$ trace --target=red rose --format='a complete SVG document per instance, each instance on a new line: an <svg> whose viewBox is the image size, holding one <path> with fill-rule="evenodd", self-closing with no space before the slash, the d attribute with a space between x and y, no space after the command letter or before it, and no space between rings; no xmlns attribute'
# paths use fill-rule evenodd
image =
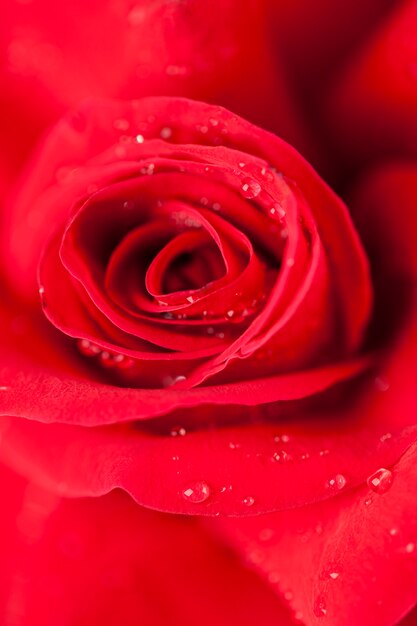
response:
<svg viewBox="0 0 417 626"><path fill-rule="evenodd" d="M294 411L297 400L309 398L359 374L371 363L368 355L358 355L370 314L372 297L367 261L345 207L294 150L282 141L222 109L187 100L150 98L131 103L93 102L61 122L46 141L9 213L3 247L11 281L29 298L38 290L44 313L53 325L74 340L65 343L52 370L33 365L11 364L2 379L9 392L1 395L3 413L41 421L101 427L112 424L109 436L124 434L120 449L138 443L139 432L147 440L152 428L159 429L162 449L172 446L171 436L191 429L199 439L221 406L220 424L237 423L212 442L216 461L187 461L187 474L173 472L172 455L150 470L164 475L163 486L148 493L149 483L131 476L132 468L143 461L143 452L134 453L115 482L103 459L104 484L84 468L81 477L69 480L65 490L70 493L106 492L120 482L141 502L167 510L213 514L220 512L240 514L253 499L255 511L271 510L326 494L326 478L321 467L314 483L293 485L290 493L270 489L271 474L278 472L273 463L265 466L266 482L254 471L243 472L235 453L222 441L239 435L241 426L251 438L255 415L272 432L264 452L272 461L280 455L273 446L274 418L283 419ZM224 493L221 474L225 466L237 475L240 493ZM80 430L67 431L66 446L79 437ZM202 496L191 494L195 482L204 484ZM79 460L68 463L65 471L79 472ZM257 407L243 412L237 406ZM148 421L158 417L158 427ZM65 385L65 394L56 385Z"/></svg>
<svg viewBox="0 0 417 626"><path fill-rule="evenodd" d="M416 216L417 172L415 158L414 0L392 7L389 0L332 4L329 0L281 2L178 0L89 2L53 8L47 0L8 2L0 27L0 200L8 195L1 212L0 405L0 481L2 488L0 588L0 624L26 626L213 624L384 626L414 626L417 582L416 451ZM37 137L60 115L25 169L15 180ZM285 139L298 148L346 200L344 204Z"/></svg>

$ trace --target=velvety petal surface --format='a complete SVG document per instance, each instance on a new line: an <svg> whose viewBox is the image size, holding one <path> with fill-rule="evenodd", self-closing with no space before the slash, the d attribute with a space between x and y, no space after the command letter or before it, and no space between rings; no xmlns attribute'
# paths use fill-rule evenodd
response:
<svg viewBox="0 0 417 626"><path fill-rule="evenodd" d="M2 556L0 567L0 618L3 625L43 626L132 626L141 623L151 626L164 626L171 623L194 626L216 623L227 625L235 622L250 626L258 619L266 626L291 624L290 615L275 596L257 576L244 567L233 553L215 540L194 520L150 512L139 507L119 491L99 499L63 500L18 477L2 466L0 470L0 494L7 507L2 508L0 542Z"/></svg>
<svg viewBox="0 0 417 626"><path fill-rule="evenodd" d="M213 528L243 555L256 571L261 572L280 596L294 612L300 622L313 626L317 625L347 626L353 623L366 626L391 626L399 621L417 602L417 567L417 519L415 508L409 504L414 502L417 483L416 460L417 448L414 443L396 464L389 468L375 467L366 484L347 494L317 505L276 514L242 519L224 519L211 522Z"/></svg>

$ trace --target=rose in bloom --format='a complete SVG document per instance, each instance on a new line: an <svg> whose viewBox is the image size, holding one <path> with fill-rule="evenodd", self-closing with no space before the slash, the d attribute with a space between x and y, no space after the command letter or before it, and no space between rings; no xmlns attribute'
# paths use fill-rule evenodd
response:
<svg viewBox="0 0 417 626"><path fill-rule="evenodd" d="M63 120L49 136L10 211L4 234L4 261L15 286L29 299L38 296L47 319L62 333L72 338L57 357L56 373L28 373L17 386L15 377L22 364L9 368L2 397L4 413L42 421L102 427L111 424L127 445L136 440L135 428L156 428L149 420L156 417L164 435L204 430L215 417L213 406L221 407L220 424L248 422L290 414L299 399L306 400L362 373L373 359L360 351L372 308L372 291L367 260L346 208L289 145L221 108L181 99L151 98L130 103L94 102ZM140 502L174 511L239 513L256 499L255 511L277 508L277 496L292 504L317 485L301 483L291 494L276 494L254 474L245 478L237 461L241 496L224 489L217 468L189 468L188 486L181 472L172 472L173 456L166 458L166 489L144 494L149 485L137 476L128 488ZM84 490L91 489L92 475L83 472ZM71 360L72 373L65 384L61 379ZM68 389L58 393L56 375ZM70 429L65 440L70 446L74 435ZM67 491L81 490L69 480ZM115 487L112 478L100 491ZM242 413L241 406L256 408ZM272 460L280 454L271 449Z"/></svg>
<svg viewBox="0 0 417 626"><path fill-rule="evenodd" d="M265 4L223 2L220 26L212 3L174 2L111 3L102 12L87 3L82 13L98 21L93 33L77 25L77 37L66 37L68 17L46 19L40 2L13 6L0 27L11 33L6 72L0 54L1 116L0 190L4 192L38 131L70 106L76 106L47 135L14 188L2 215L1 246L2 284L0 378L0 459L25 478L1 468L5 508L0 539L0 620L6 624L42 625L208 623L312 624L393 626L416 604L417 521L415 512L416 358L415 255L417 172L415 164L392 158L396 154L415 155L412 62L413 1L405 3L384 22L389 2L351 3L336 9L328 2L271 3L276 38L268 44ZM362 173L343 203L292 146L240 117L237 112L277 132L326 170L323 150L306 131L304 121L334 128L332 141L344 146L349 172L375 153L388 161ZM309 109L302 122L284 75L274 67L274 50ZM345 63L378 15L382 23L360 56ZM18 142L13 119L28 122ZM384 80L387 57L397 82ZM235 555L242 557L259 576L242 567ZM58 495L103 497L59 500ZM341 167L334 179L350 182ZM414 625L415 611L403 623ZM176 97L185 95L217 105ZM81 97L97 97L79 106ZM33 106L26 107L29 88Z"/></svg>
<svg viewBox="0 0 417 626"><path fill-rule="evenodd" d="M395 474L389 469L414 438L412 398L414 375L406 369L412 355L406 306L391 307L406 330L407 341L387 333L381 312L394 292L398 300L408 295L409 253L402 237L413 215L410 203L415 175L390 172L382 203L376 195L380 180L358 192L354 203L366 253L347 209L299 154L283 141L223 109L185 99L149 98L131 102L93 101L61 121L46 139L9 208L3 243L4 263L21 306L3 326L6 336L16 327L3 373L2 412L12 417L3 423L2 459L46 487L67 495L101 495L120 485L141 504L166 511L199 514L245 516L303 506L293 515L285 512L215 525L237 547L262 543L267 522L283 541L282 525L298 538L298 526L314 527L318 540L309 542L314 553L334 534L329 567L350 569L353 582L359 574L338 551L341 522L373 497L333 497L367 481L371 493L390 493ZM303 552L291 548L287 537L283 548L273 540L272 557L262 560L262 570L274 581L275 559L287 559L286 576L291 589L298 584L291 572ZM314 602L298 594L293 609L318 619L327 612L330 595L320 570ZM390 216L390 190L399 175L404 192L402 220L373 221L383 204ZM405 536L396 548L402 560L413 540ZM380 507L373 506L363 532L368 534ZM371 281L370 262L381 281Z"/></svg>

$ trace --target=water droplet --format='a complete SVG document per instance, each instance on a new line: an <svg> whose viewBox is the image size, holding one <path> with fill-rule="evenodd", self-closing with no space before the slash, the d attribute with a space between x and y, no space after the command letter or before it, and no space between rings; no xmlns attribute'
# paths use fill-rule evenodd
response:
<svg viewBox="0 0 417 626"><path fill-rule="evenodd" d="M398 528L394 527L389 530L389 534L392 536L396 536L397 535L399 531L398 532Z"/></svg>
<svg viewBox="0 0 417 626"><path fill-rule="evenodd" d="M233 317L235 313L234 310L229 310L228 312L227 310L226 316L227 318L231 318Z"/></svg>
<svg viewBox="0 0 417 626"><path fill-rule="evenodd" d="M313 606L313 612L316 617L324 617L327 613L326 603L323 595L321 593L316 599Z"/></svg>
<svg viewBox="0 0 417 626"><path fill-rule="evenodd" d="M174 385L178 383L182 382L186 380L186 376L182 375L175 376L172 382L172 385Z"/></svg>
<svg viewBox="0 0 417 626"><path fill-rule="evenodd" d="M275 452L272 456L272 460L276 462L285 462L283 463L289 462L293 460L293 457L284 450L282 450Z"/></svg>
<svg viewBox="0 0 417 626"><path fill-rule="evenodd" d="M169 139L172 135L172 129L168 127L163 127L160 132L160 135L162 139Z"/></svg>
<svg viewBox="0 0 417 626"><path fill-rule="evenodd" d="M192 304L193 302L194 304L194 300L193 296L189 296L187 297L186 298L186 299L188 302Z"/></svg>
<svg viewBox="0 0 417 626"><path fill-rule="evenodd" d="M328 449L324 449L319 452L319 456L323 457L324 456L328 455L330 451Z"/></svg>
<svg viewBox="0 0 417 626"><path fill-rule="evenodd" d="M6 391L10 388L9 387L5 386L0 386L0 391Z"/></svg>
<svg viewBox="0 0 417 626"><path fill-rule="evenodd" d="M128 120L126 119L120 118L113 121L113 127L117 130L123 131L127 131L128 130L130 125Z"/></svg>
<svg viewBox="0 0 417 626"><path fill-rule="evenodd" d="M187 74L187 67L185 66L173 65L168 65L165 70L166 74L169 76L183 76Z"/></svg>
<svg viewBox="0 0 417 626"><path fill-rule="evenodd" d="M270 214L280 220L284 219L286 215L286 211L279 206L280 205L274 204L270 209Z"/></svg>
<svg viewBox="0 0 417 626"><path fill-rule="evenodd" d="M243 196L248 199L252 199L257 197L260 193L262 189L259 183L254 180L249 178L245 178L242 182L241 187L241 191Z"/></svg>
<svg viewBox="0 0 417 626"><path fill-rule="evenodd" d="M221 209L221 207L220 203L215 202L212 206L213 210L218 211L222 210Z"/></svg>
<svg viewBox="0 0 417 626"><path fill-rule="evenodd" d="M386 433L380 437L380 441L383 442L384 442L392 438L392 434L390 433Z"/></svg>
<svg viewBox="0 0 417 626"><path fill-rule="evenodd" d="M135 360L122 354L116 354L114 355L113 356L113 360L116 368L121 370L125 370L130 368L134 366L135 364Z"/></svg>
<svg viewBox="0 0 417 626"><path fill-rule="evenodd" d="M179 426L175 426L171 428L170 434L172 437L181 436L185 436L187 433L186 429L183 427Z"/></svg>
<svg viewBox="0 0 417 626"><path fill-rule="evenodd" d="M411 554L415 551L416 547L416 544L413 542L409 542L405 547L405 551L407 554Z"/></svg>
<svg viewBox="0 0 417 626"><path fill-rule="evenodd" d="M260 550L252 550L248 552L247 557L247 558L250 563L257 564L261 563L264 559L265 557L264 553Z"/></svg>
<svg viewBox="0 0 417 626"><path fill-rule="evenodd" d="M135 139L138 144L142 144L144 141L144 136L140 134L136 135Z"/></svg>
<svg viewBox="0 0 417 626"><path fill-rule="evenodd" d="M77 346L80 352L85 356L90 356L88 357L97 356L101 351L100 347L86 339L82 339L78 341L77 342Z"/></svg>
<svg viewBox="0 0 417 626"><path fill-rule="evenodd" d="M255 499L251 496L246 496L242 501L242 502L244 505L249 507L253 505L255 501Z"/></svg>
<svg viewBox="0 0 417 626"><path fill-rule="evenodd" d="M376 493L380 495L384 494L390 489L393 481L393 475L391 471L384 468L379 468L375 473L368 477L367 481L368 487Z"/></svg>
<svg viewBox="0 0 417 626"><path fill-rule="evenodd" d="M113 355L111 354L107 351L101 351L99 355L100 362L104 367L111 368L115 366L115 363L113 359Z"/></svg>
<svg viewBox="0 0 417 626"><path fill-rule="evenodd" d="M259 534L259 540L263 542L267 542L267 541L271 540L274 535L274 531L272 529L266 528L264 529L262 529Z"/></svg>
<svg viewBox="0 0 417 626"><path fill-rule="evenodd" d="M261 170L261 174L266 180L271 181L273 180L273 174L265 167L264 166Z"/></svg>
<svg viewBox="0 0 417 626"><path fill-rule="evenodd" d="M211 490L208 484L204 481L196 481L190 485L185 488L182 493L184 498L188 501L194 503L201 503L207 500L210 496Z"/></svg>
<svg viewBox="0 0 417 626"><path fill-rule="evenodd" d="M342 489L345 487L346 483L347 482L345 477L341 474L337 474L332 478L328 481L327 485L332 489L337 491Z"/></svg>

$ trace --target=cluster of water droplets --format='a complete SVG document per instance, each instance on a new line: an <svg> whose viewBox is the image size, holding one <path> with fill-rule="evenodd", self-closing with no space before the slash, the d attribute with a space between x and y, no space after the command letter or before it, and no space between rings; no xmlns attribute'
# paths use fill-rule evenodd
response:
<svg viewBox="0 0 417 626"><path fill-rule="evenodd" d="M107 368L113 368L123 370L132 368L135 364L135 360L127 356L120 353L104 350L96 344L86 339L81 339L77 341L78 351L84 356L97 359L101 365Z"/></svg>

